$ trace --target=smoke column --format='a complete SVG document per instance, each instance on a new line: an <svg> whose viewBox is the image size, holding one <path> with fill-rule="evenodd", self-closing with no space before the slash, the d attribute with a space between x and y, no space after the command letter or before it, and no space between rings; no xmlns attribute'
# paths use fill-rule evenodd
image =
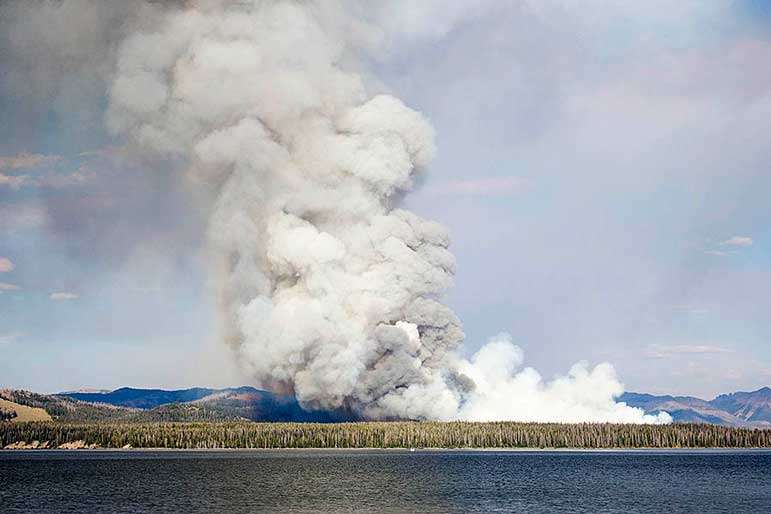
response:
<svg viewBox="0 0 771 514"><path fill-rule="evenodd" d="M623 390L610 365L576 365L565 377L546 383L533 369L522 369L523 355L506 334L495 337L468 361L456 352L464 337L459 320L440 298L452 283L455 262L444 227L397 207L399 197L409 191L416 176L429 164L433 153L433 129L424 117L390 95L370 96L355 63L359 52L376 50L384 34L366 15L366 4L332 1L247 1L197 0L163 6L120 44L106 119L109 130L145 152L156 152L185 164L189 176L214 195L208 231L213 255L212 274L220 300L224 337L246 370L260 386L293 393L309 409L348 409L368 418L572 421L669 422L666 413L655 417L613 401Z"/></svg>

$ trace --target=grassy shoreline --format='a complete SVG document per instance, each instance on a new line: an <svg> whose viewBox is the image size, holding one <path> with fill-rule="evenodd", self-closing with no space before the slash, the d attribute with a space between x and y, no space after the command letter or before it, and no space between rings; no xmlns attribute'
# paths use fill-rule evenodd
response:
<svg viewBox="0 0 771 514"><path fill-rule="evenodd" d="M9 423L0 423L0 448L78 449L82 448L127 449L407 449L415 448L454 449L628 449L771 448L771 430L729 428L715 425L680 424L670 425L558 424L517 423L421 422L300 423L263 423L241 422L203 423L77 423L42 422Z"/></svg>

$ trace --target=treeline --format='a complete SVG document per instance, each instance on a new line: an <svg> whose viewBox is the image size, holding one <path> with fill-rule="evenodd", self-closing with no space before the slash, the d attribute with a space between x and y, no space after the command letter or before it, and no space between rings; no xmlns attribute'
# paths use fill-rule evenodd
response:
<svg viewBox="0 0 771 514"><path fill-rule="evenodd" d="M231 408L224 406L214 406L185 403L171 403L151 409L130 413L119 421L130 423L136 423L201 422L223 422L248 421L239 415L238 409Z"/></svg>
<svg viewBox="0 0 771 514"><path fill-rule="evenodd" d="M155 423L129 424L121 423L73 424L29 422L25 423L0 423L0 446L4 447L16 443L48 442L48 448L79 441L104 448L121 448L127 446L142 448L200 449L217 448L585 448L771 448L771 430L738 429L713 425L689 424L655 425L579 424L560 424L440 422L374 422L319 424L313 423Z"/></svg>
<svg viewBox="0 0 771 514"><path fill-rule="evenodd" d="M7 409L0 407L0 421L7 421L16 418L18 415L16 411L15 410Z"/></svg>

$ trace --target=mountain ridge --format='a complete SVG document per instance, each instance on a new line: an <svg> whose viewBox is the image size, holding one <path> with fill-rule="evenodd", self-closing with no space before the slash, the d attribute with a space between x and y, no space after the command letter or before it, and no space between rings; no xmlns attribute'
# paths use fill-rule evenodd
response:
<svg viewBox="0 0 771 514"><path fill-rule="evenodd" d="M721 394L710 400L689 396L653 395L645 393L627 392L619 397L618 401L623 402L630 406L641 408L647 412L667 411L677 423L708 423L735 427L754 428L771 428L771 388L763 387L755 391Z"/></svg>
<svg viewBox="0 0 771 514"><path fill-rule="evenodd" d="M218 389L201 387L175 390L133 388L126 387L100 392L67 392L45 395L24 391L0 390L0 397L31 407L44 408L55 420L66 421L196 421L325 422L356 421L361 419L350 411L305 411L293 396L278 394L248 386ZM764 387L755 391L721 394L710 400L688 396L656 395L634 392L625 393L616 400L653 414L663 411L669 412L675 423L705 423L740 428L758 428L771 429L771 388Z"/></svg>
<svg viewBox="0 0 771 514"><path fill-rule="evenodd" d="M130 388L125 387L104 393L58 393L53 396L97 404L105 404L123 408L138 409L142 411L151 411L163 419L184 420L185 416L192 413L200 417L208 409L208 416L216 415L224 419L242 419L254 421L314 422L352 421L358 418L351 413L344 411L309 411L302 408L297 400L291 395L282 395L248 386L217 389L199 387L175 390ZM152 413L143 416L152 418Z"/></svg>
<svg viewBox="0 0 771 514"><path fill-rule="evenodd" d="M256 406L258 410L266 411L265 404L283 405L290 410L294 409L294 414L280 416L276 421L293 420L308 420L298 413L306 413L308 417L321 416L321 421L341 420L341 413L332 414L328 420L321 411L303 411L293 396L276 394L249 386L215 389L201 387L176 390L120 388L108 393L93 393L59 394L83 401L100 402L131 408L159 408L166 404L174 402L184 404L225 406L240 408L247 419L263 420L260 415L243 410ZM764 387L752 392L736 392L719 395L710 401L691 396L656 395L633 392L625 393L617 400L631 406L641 408L650 414L666 410L678 423L705 423L736 427L771 428L771 387ZM342 420L352 420L356 417L348 413L342 416Z"/></svg>

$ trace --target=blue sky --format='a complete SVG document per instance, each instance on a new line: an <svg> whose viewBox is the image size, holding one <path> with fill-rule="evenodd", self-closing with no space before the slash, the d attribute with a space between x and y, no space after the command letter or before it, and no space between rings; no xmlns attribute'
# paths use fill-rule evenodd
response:
<svg viewBox="0 0 771 514"><path fill-rule="evenodd" d="M771 383L771 176L768 137L771 120L771 15L764 2L563 2L427 2L424 12L397 1L389 19L393 40L388 52L367 62L372 89L392 92L429 117L437 132L438 154L418 190L404 200L409 207L450 227L459 270L449 301L465 324L469 352L503 329L526 351L526 361L547 376L563 373L577 360L612 362L629 390L709 396L725 391L754 389ZM215 316L205 266L206 200L168 164L128 161L102 126L110 52L93 50L116 37L99 9L53 20L44 13L20 13L6 6L0 19L0 98L0 385L50 391L85 387L223 385L246 383L215 339ZM66 24L72 37L54 36L54 23Z"/></svg>

